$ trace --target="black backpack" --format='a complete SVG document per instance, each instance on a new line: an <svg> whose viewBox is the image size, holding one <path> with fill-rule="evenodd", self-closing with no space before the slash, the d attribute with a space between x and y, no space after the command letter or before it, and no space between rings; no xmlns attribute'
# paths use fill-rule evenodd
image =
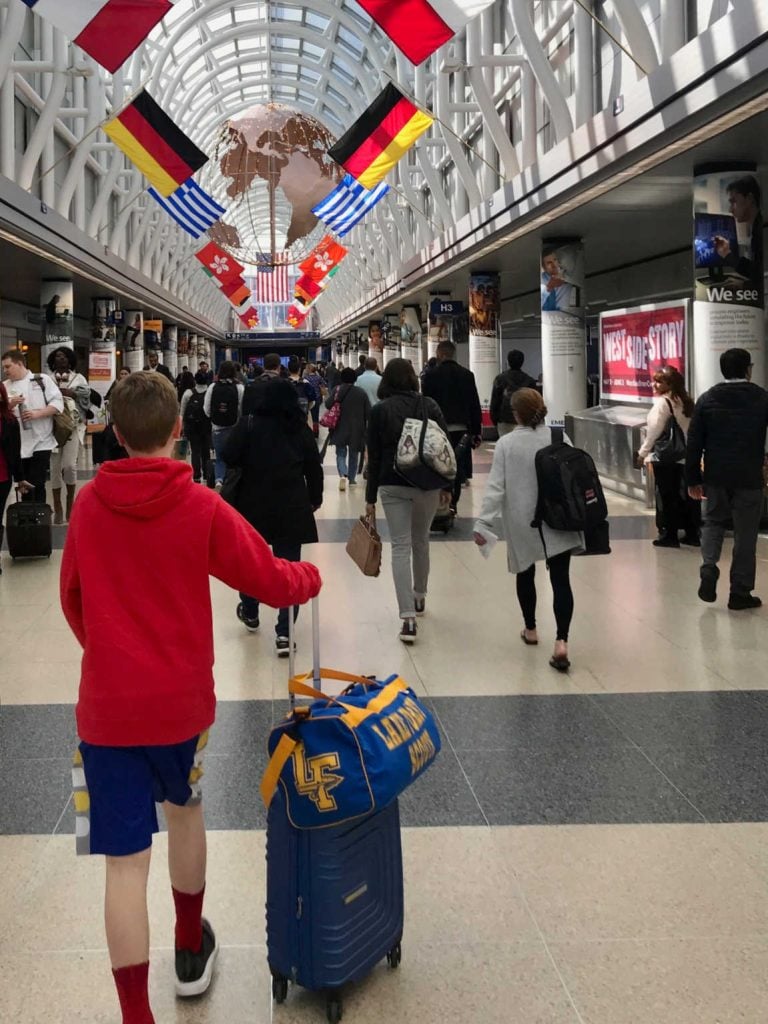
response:
<svg viewBox="0 0 768 1024"><path fill-rule="evenodd" d="M590 530L607 519L608 510L603 491L594 463L590 455L584 451L564 443L562 429L552 428L553 443L537 452L535 462L538 486L538 498L535 519L531 526L540 528L542 523L556 531L585 531Z"/></svg>
<svg viewBox="0 0 768 1024"><path fill-rule="evenodd" d="M184 413L184 427L185 433L198 435L206 432L209 427L210 422L204 410L205 392L194 391L189 398Z"/></svg>
<svg viewBox="0 0 768 1024"><path fill-rule="evenodd" d="M211 397L211 420L214 425L221 427L232 426L237 422L239 409L239 393L235 381L222 381L214 384Z"/></svg>

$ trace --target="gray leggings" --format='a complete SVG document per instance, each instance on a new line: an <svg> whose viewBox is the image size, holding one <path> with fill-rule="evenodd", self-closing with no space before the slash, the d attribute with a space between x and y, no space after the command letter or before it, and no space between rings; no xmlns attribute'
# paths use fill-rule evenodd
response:
<svg viewBox="0 0 768 1024"><path fill-rule="evenodd" d="M392 545L392 570L401 619L413 618L415 614L414 598L426 596L429 573L429 530L439 503L440 491L423 491L410 486L386 485L378 488L388 526ZM413 564L413 574L411 568L411 557Z"/></svg>

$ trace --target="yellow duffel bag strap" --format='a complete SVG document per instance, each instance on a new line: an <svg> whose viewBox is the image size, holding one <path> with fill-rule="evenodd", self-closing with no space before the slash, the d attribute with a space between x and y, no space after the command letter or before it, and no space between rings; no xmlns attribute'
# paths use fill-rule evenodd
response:
<svg viewBox="0 0 768 1024"><path fill-rule="evenodd" d="M260 789L263 801L266 807L270 806L284 767L298 745L298 741L285 733L281 738L270 759L263 776Z"/></svg>

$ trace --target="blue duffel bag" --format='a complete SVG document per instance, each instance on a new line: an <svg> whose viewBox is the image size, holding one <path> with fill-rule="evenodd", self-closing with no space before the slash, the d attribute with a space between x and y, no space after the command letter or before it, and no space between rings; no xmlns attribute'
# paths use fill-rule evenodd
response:
<svg viewBox="0 0 768 1024"><path fill-rule="evenodd" d="M286 719L271 730L268 745L270 760L262 780L261 794L268 808L279 784L284 791L288 817L294 828L307 829L338 826L384 808L430 767L442 746L434 717L402 679L395 675L383 682L323 668L321 678L353 683L342 694L333 698L306 684L313 674L298 676L289 682L289 691L295 695L317 698L310 706L296 706Z"/></svg>

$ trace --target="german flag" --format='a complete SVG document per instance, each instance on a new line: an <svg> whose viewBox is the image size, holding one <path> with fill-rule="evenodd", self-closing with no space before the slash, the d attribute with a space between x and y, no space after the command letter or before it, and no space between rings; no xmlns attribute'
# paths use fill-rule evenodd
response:
<svg viewBox="0 0 768 1024"><path fill-rule="evenodd" d="M393 84L389 84L375 101L349 130L329 151L329 155L344 168L366 189L373 189L410 148L414 143L433 123L433 118L420 110L403 95Z"/></svg>
<svg viewBox="0 0 768 1024"><path fill-rule="evenodd" d="M142 91L129 106L104 126L104 131L146 177L157 192L164 196L169 196L207 162L208 157L195 146L164 112L146 91Z"/></svg>

